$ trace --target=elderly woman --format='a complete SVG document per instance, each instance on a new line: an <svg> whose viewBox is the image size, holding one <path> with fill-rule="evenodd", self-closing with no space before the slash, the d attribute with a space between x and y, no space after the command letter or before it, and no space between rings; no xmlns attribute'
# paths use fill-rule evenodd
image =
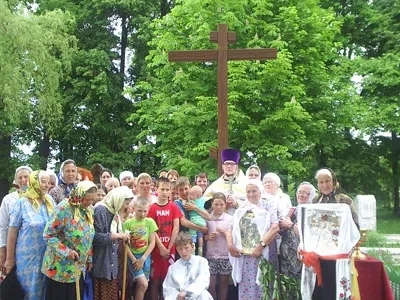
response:
<svg viewBox="0 0 400 300"><path fill-rule="evenodd" d="M281 219L279 223L280 227L281 242L280 247L280 257L279 261L281 274L282 274L288 277L291 285L285 285L288 286L295 287L296 291L286 290L285 299L299 299L300 297L299 293L300 289L300 282L302 263L298 258L297 252L300 240L297 222L297 207L289 215ZM302 182L298 187L296 193L297 204L307 204L311 203L315 196L315 188L310 182Z"/></svg>
<svg viewBox="0 0 400 300"><path fill-rule="evenodd" d="M67 159L61 164L59 176L59 185L53 188L49 193L57 204L61 202L65 198L67 197L74 186L76 182L78 173L77 172L77 167L74 161L70 159Z"/></svg>
<svg viewBox="0 0 400 300"><path fill-rule="evenodd" d="M27 188L28 184L29 174L32 173L32 169L27 166L21 166L16 169L13 184L17 186L17 190L14 191L6 195L1 203L0 212L0 270L4 275L5 271L4 265L6 257L6 248L8 227L12 208L20 196Z"/></svg>
<svg viewBox="0 0 400 300"><path fill-rule="evenodd" d="M261 172L260 168L256 165L251 165L246 171L246 177L249 179L257 179L261 180Z"/></svg>
<svg viewBox="0 0 400 300"><path fill-rule="evenodd" d="M274 239L279 230L276 205L275 201L268 204L260 198L263 189L261 181L256 179L250 179L246 186L246 201L234 213L232 225L226 232L226 236L229 253L229 258L232 265L232 277L235 284L239 282L239 300L250 299L261 299L262 295L262 287L256 283L259 270L258 266L262 255L268 259L268 246Z"/></svg>
<svg viewBox="0 0 400 300"><path fill-rule="evenodd" d="M355 210L352 199L348 196L338 191L339 185L335 173L326 167L317 171L315 177L318 184L319 195L314 197L312 202L318 204L334 204L339 203L349 205L352 218L347 218L346 229L341 230L337 238L340 242L337 251L340 253L348 253L357 242L359 238L359 233L357 229L359 227L358 220L358 216ZM340 281L345 281L344 274L349 277L350 271L346 270L349 266L348 259L330 259L324 258L320 260L321 278L324 278L323 283L319 284L316 282L312 290L311 284L315 278L302 280L302 287L303 299L311 299L311 292L313 300L335 300L344 295L348 298L349 292ZM307 267L306 271L310 274L312 273ZM305 278L309 275L305 275Z"/></svg>
<svg viewBox="0 0 400 300"><path fill-rule="evenodd" d="M318 189L320 194L313 199L312 203L344 203L349 205L350 207L353 219L357 227L359 227L358 216L354 206L353 201L350 197L338 191L339 185L337 180L336 175L332 170L325 168L318 170L315 177L317 181L318 185Z"/></svg>
<svg viewBox="0 0 400 300"><path fill-rule="evenodd" d="M130 171L123 171L119 174L119 178L120 184L121 186L125 186L132 187L133 182L134 178L134 176L132 172Z"/></svg>
<svg viewBox="0 0 400 300"><path fill-rule="evenodd" d="M269 172L265 174L263 178L264 196L267 202L272 201L276 201L278 209L278 218L280 219L284 217L288 214L290 209L292 206L291 201L289 195L283 193L280 187L281 182L280 178L277 174Z"/></svg>
<svg viewBox="0 0 400 300"><path fill-rule="evenodd" d="M43 238L43 231L55 205L51 197L47 194L50 178L48 172L41 170L32 172L29 176L28 188L16 202L11 211L7 241L6 260L5 265L7 274L16 264L16 275L24 290L26 300L44 300L45 277L40 271L45 250L46 244Z"/></svg>
<svg viewBox="0 0 400 300"><path fill-rule="evenodd" d="M94 218L95 234L93 244L93 249L94 253L93 260L93 272L95 293L94 300L111 300L118 299L118 248L119 240L127 241L129 238L129 233L124 233L122 228L123 218L122 216L125 212L130 202L133 198L133 193L128 187L122 186L111 190L102 201L96 204Z"/></svg>
<svg viewBox="0 0 400 300"><path fill-rule="evenodd" d="M43 262L42 271L46 276L46 300L65 300L76 299L76 281L78 276L79 284L83 285L82 275L88 268L90 272L92 262L91 251L94 234L93 219L93 211L92 204L96 196L97 187L93 182L84 180L79 182L71 191L68 197L63 200L54 210L54 212L45 229L43 236L47 244Z"/></svg>

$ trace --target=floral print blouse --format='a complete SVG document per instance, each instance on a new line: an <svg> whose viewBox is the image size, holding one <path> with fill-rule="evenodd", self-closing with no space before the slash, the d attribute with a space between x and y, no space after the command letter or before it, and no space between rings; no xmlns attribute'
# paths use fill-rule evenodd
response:
<svg viewBox="0 0 400 300"><path fill-rule="evenodd" d="M75 274L76 270L74 261L67 258L70 251L74 250L79 253L78 267L81 272L85 272L88 263L92 263L92 243L94 235L94 228L93 223L88 222L87 218L80 218L78 221L74 219L74 209L65 198L55 209L44 231L44 238L47 242L47 246L43 261L42 272L48 277L55 281L65 283L71 283L75 282ZM90 207L89 209L94 209Z"/></svg>

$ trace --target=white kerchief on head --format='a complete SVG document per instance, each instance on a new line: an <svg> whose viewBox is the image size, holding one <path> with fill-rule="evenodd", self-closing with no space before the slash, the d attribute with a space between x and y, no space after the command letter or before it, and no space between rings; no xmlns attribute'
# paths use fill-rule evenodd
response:
<svg viewBox="0 0 400 300"><path fill-rule="evenodd" d="M133 173L130 171L122 171L119 175L119 181L121 181L125 178L127 177L134 178Z"/></svg>
<svg viewBox="0 0 400 300"><path fill-rule="evenodd" d="M246 183L246 188L249 185L253 185L257 187L262 194L264 187L263 189L263 185L260 179L248 179Z"/></svg>
<svg viewBox="0 0 400 300"><path fill-rule="evenodd" d="M326 175L330 177L331 178L333 178L332 175L331 171L325 168L318 170L316 174L315 178L318 179L318 177L322 175Z"/></svg>
<svg viewBox="0 0 400 300"><path fill-rule="evenodd" d="M134 198L134 196L131 189L126 186L122 186L113 189L109 192L101 202L99 202L99 205L104 205L110 213L114 214L113 220L111 224L111 233L122 232L122 223L119 214L125 200Z"/></svg>
<svg viewBox="0 0 400 300"><path fill-rule="evenodd" d="M275 173L269 172L270 173L266 173L263 178L263 182L267 181L265 180L268 179L273 180L278 186L279 187L281 183L281 180L279 176Z"/></svg>

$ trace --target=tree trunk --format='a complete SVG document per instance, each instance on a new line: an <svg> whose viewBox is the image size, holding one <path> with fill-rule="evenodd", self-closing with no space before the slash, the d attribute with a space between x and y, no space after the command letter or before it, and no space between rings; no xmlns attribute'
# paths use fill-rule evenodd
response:
<svg viewBox="0 0 400 300"><path fill-rule="evenodd" d="M2 171L0 173L0 202L4 197L4 196L8 194L10 189L10 184L9 179L13 173L13 167L11 163L11 135L2 135L0 132L0 167Z"/></svg>
<svg viewBox="0 0 400 300"><path fill-rule="evenodd" d="M48 135L46 130L44 130L44 135L39 145L39 161L40 159L39 165L40 163L39 167L40 169L45 170L47 169L47 165L48 159L50 155L50 139Z"/></svg>
<svg viewBox="0 0 400 300"><path fill-rule="evenodd" d="M315 146L316 155L316 159L318 163L318 168L327 167L326 162L326 157L324 152L324 148L323 144L318 144L318 142Z"/></svg>
<svg viewBox="0 0 400 300"><path fill-rule="evenodd" d="M396 132L391 132L392 138L392 163L391 161L393 180L393 189L394 207L394 211L395 215L400 217L400 212L399 189L400 185L399 184L399 169L400 147L400 140Z"/></svg>
<svg viewBox="0 0 400 300"><path fill-rule="evenodd" d="M126 52L128 41L128 31L127 18L124 13L121 16L121 39L120 44L121 42L120 67L120 73L122 78L124 78L125 73L126 59ZM124 82L124 80L123 79L122 82L122 86Z"/></svg>

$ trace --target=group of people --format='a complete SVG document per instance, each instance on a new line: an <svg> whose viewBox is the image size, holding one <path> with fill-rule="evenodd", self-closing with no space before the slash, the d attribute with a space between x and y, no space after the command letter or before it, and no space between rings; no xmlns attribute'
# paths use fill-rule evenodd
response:
<svg viewBox="0 0 400 300"><path fill-rule="evenodd" d="M303 270L317 267L304 260L309 257L308 249L303 249L304 235L297 205L316 203L346 203L352 216L353 230L357 230L358 220L351 198L337 191L337 180L333 170L323 168L316 173L319 195L311 183L303 182L298 185L295 205L281 189L281 178L275 173L266 173L263 177L258 166L250 166L244 174L239 168L240 152L234 149L224 149L221 154L223 175L210 184L205 173L197 174L192 187L189 177L181 176L176 170L162 171L156 180L144 172L135 177L131 171L122 171L117 179L109 169L103 169L99 175L99 183L95 185L93 175L76 166L74 160L67 160L62 163L59 176L54 180L54 173L22 166L16 170L14 183L18 188L3 199L0 210L0 269L7 274L14 268L25 293L25 300L77 299L77 291L84 291L83 281L88 271L94 279L93 296L95 300L120 299L153 299L261 299L263 294L272 297L277 285L271 282L264 286L260 284L262 273L260 262L264 259L275 272L291 278L299 290L308 290L303 299L338 299L335 281L321 283ZM227 290L231 283L239 288L233 294ZM300 299L300 295L286 294L284 299ZM338 259L330 257L324 261L334 263ZM328 276L323 272L316 276Z"/></svg>

